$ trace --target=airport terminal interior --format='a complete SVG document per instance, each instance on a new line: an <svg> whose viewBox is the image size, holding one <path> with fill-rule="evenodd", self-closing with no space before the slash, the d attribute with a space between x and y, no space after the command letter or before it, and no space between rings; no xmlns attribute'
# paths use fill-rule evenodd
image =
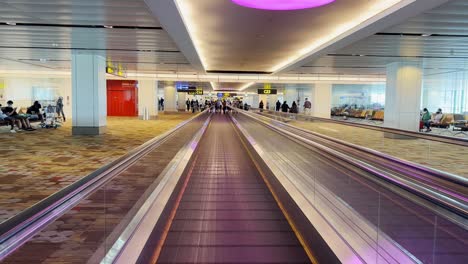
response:
<svg viewBox="0 0 468 264"><path fill-rule="evenodd" d="M468 0L0 0L0 264L157 263L396 263L468 264Z"/></svg>

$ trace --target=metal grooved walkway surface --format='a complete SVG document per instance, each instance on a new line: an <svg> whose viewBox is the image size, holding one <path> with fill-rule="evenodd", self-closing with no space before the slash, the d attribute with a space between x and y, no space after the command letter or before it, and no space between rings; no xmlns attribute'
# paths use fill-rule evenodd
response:
<svg viewBox="0 0 468 264"><path fill-rule="evenodd" d="M227 116L221 115L216 115L201 142L193 170L158 260L158 263L194 262L200 263L311 263L292 229L247 153Z"/></svg>

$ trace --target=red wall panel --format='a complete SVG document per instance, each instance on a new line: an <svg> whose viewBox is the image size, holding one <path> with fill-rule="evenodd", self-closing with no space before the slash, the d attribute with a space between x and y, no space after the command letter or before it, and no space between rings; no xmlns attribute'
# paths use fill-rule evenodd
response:
<svg viewBox="0 0 468 264"><path fill-rule="evenodd" d="M137 81L117 80L107 80L107 112L108 116L138 116L138 88L137 90L138 83Z"/></svg>

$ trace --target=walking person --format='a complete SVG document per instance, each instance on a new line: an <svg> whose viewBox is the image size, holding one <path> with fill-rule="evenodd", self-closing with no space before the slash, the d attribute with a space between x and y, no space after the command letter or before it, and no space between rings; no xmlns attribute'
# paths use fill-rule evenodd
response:
<svg viewBox="0 0 468 264"><path fill-rule="evenodd" d="M281 107L281 102L278 100L276 103L276 109L275 109L277 112L280 111Z"/></svg>
<svg viewBox="0 0 468 264"><path fill-rule="evenodd" d="M260 112L263 112L264 104L262 99L259 104L259 106Z"/></svg>
<svg viewBox="0 0 468 264"><path fill-rule="evenodd" d="M309 98L306 98L303 106L304 108L304 114L306 115L310 115L311 113L311 102L307 99Z"/></svg>
<svg viewBox="0 0 468 264"><path fill-rule="evenodd" d="M64 123L66 121L66 119L63 108L64 107L63 102L63 98L64 97L60 96L57 101L56 104L56 112L59 118L61 116L63 120Z"/></svg>
<svg viewBox="0 0 468 264"><path fill-rule="evenodd" d="M281 111L287 113L290 108L285 100L281 106Z"/></svg>
<svg viewBox="0 0 468 264"><path fill-rule="evenodd" d="M189 111L190 111L190 101L191 100L187 99L186 104L186 110Z"/></svg>

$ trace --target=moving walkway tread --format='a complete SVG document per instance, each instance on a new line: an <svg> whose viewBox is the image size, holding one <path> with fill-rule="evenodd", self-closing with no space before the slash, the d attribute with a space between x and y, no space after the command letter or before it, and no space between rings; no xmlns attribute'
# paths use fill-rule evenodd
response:
<svg viewBox="0 0 468 264"><path fill-rule="evenodd" d="M190 263L295 263L310 263L308 256L279 207L241 142L228 117L224 115L215 115L201 142L197 151L194 164L188 176L188 184L183 193L174 218L163 244L159 256L152 256L159 263L175 263L179 262Z"/></svg>

